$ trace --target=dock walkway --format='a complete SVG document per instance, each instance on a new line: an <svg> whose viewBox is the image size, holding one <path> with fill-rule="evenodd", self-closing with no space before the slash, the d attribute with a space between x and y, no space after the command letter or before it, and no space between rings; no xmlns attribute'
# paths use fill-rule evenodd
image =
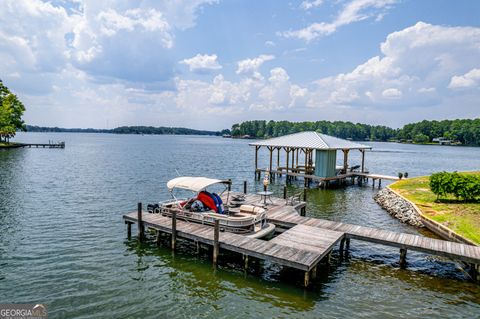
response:
<svg viewBox="0 0 480 319"><path fill-rule="evenodd" d="M436 239L422 236L396 232L375 228L344 223L309 217L300 216L297 209L304 206L305 202L300 202L295 206L290 206L286 205L285 200L277 198L273 205L269 206L267 213L267 217L269 221L278 226L285 228L290 228L299 225L304 225L319 228L319 234L325 230L331 230L344 233L346 239L355 239L390 246L417 251L424 253L446 257L457 260L463 261L467 263L480 264L480 246L475 246L443 240ZM251 205L256 203L260 200L260 196L253 194L246 195L246 203Z"/></svg>
<svg viewBox="0 0 480 319"><path fill-rule="evenodd" d="M333 247L344 237L343 233L335 231L328 231L322 234L318 233L314 227L299 225L285 232L273 240L269 241L251 238L241 235L228 232L219 232L219 236L218 243L220 248L264 260L270 260L281 265L299 269L308 272L315 268L319 261L332 250ZM213 246L214 244L214 227L176 219L176 237L183 238ZM145 227L167 233L172 234L172 218L163 216L160 214L153 214L147 213L142 215L142 222ZM122 216L127 223L138 223L138 212L133 212ZM307 237L315 243L308 245L301 245L298 240ZM298 241L291 241L291 238L297 238Z"/></svg>
<svg viewBox="0 0 480 319"><path fill-rule="evenodd" d="M132 224L140 224L139 231L141 239L144 227L156 230L158 236L161 232L171 234L173 250L177 237L182 238L209 245L214 247L213 259L215 265L218 255L219 248L242 254L247 268L249 255L262 260L268 260L281 265L301 270L305 272L304 284L308 285L310 277L315 277L318 263L329 254L339 242L341 255L345 246L348 251L350 239L358 240L400 248L400 266L405 266L407 250L412 250L445 257L464 262L470 264L470 274L473 279L477 279L480 262L480 247L471 245L430 238L422 236L395 232L374 228L302 216L297 212L304 211L305 202L272 197L267 206L258 194L246 194L244 204L262 206L267 209L267 220L278 227L279 235L270 240L262 240L228 232L222 232L217 220L215 227L168 217L157 214L144 213L139 206L139 211L124 215L123 218L128 226L128 233L130 238ZM232 196L240 194L231 192Z"/></svg>

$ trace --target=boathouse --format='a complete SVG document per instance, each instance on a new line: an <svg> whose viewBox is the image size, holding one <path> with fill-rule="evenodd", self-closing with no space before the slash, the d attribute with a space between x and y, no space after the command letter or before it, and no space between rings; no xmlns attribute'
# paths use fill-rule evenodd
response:
<svg viewBox="0 0 480 319"><path fill-rule="evenodd" d="M285 174L287 178L300 176L305 178L306 184L309 179L320 181L325 181L345 178L349 172L355 169L362 173L366 173L365 164L365 151L373 147L370 146L312 131L306 131L250 143L248 144L255 147L255 173L257 178L260 179L261 172L269 172L273 178L277 175ZM361 164L353 167L349 167L348 160L350 150L357 150L361 152ZM267 168L259 168L258 162L259 152L262 148L266 149L269 153L269 163ZM337 151L343 152L343 165L337 166ZM285 152L284 163L281 162L281 153ZM274 167L274 156L276 156L276 167Z"/></svg>

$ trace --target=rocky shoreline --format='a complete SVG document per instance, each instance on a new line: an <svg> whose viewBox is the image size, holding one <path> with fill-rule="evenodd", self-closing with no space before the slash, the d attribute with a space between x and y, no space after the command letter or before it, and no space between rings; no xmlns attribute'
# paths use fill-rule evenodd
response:
<svg viewBox="0 0 480 319"><path fill-rule="evenodd" d="M391 215L404 223L414 226L419 227L424 227L419 215L413 206L407 201L388 188L384 188L375 194L374 200Z"/></svg>

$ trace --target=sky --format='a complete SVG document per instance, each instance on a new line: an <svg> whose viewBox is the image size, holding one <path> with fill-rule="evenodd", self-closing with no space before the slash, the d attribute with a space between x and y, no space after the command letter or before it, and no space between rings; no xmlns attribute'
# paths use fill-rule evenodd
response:
<svg viewBox="0 0 480 319"><path fill-rule="evenodd" d="M480 118L480 0L310 0L290 1L268 0L117 0L1 0L0 17L0 80L24 101L26 108L24 119L27 124L43 126L109 128L126 125L173 126L218 130L246 120L282 120L297 121L338 120L400 127L404 124L429 119Z"/></svg>

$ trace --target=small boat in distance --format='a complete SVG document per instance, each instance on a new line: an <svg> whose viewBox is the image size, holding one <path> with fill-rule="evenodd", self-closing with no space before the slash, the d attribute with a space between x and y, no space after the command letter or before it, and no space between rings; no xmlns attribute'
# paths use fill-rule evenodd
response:
<svg viewBox="0 0 480 319"><path fill-rule="evenodd" d="M164 201L154 205L148 205L148 211L151 213L159 213L170 218L175 211L176 218L211 226L214 226L215 220L219 220L220 230L239 234L254 238L263 238L273 233L276 226L267 222L266 210L263 207L250 205L241 205L242 201L241 196L236 196L229 204L231 180L224 180L214 179L203 177L187 177L177 177L167 182L167 187L172 197L171 200ZM193 192L193 196L189 198L178 199L175 194L176 189L188 190ZM215 185L222 185L226 188L219 194L207 192L207 188ZM224 205L222 196L226 192L226 201Z"/></svg>

